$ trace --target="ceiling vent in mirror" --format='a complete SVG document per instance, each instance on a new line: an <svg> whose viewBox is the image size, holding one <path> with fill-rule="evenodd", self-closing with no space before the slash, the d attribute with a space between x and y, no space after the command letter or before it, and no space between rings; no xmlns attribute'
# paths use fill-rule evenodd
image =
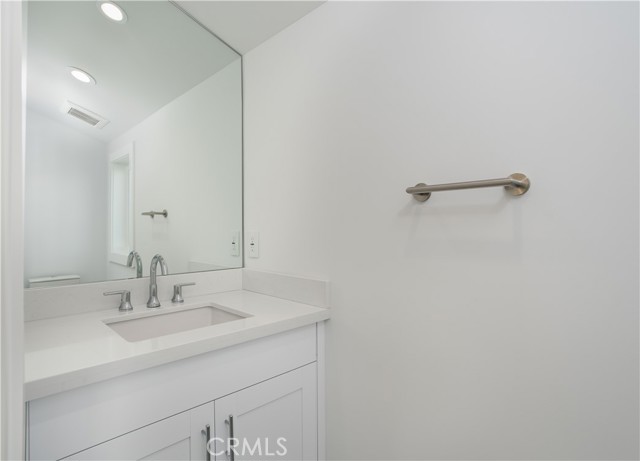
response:
<svg viewBox="0 0 640 461"><path fill-rule="evenodd" d="M64 110L67 114L76 118L94 127L98 128L102 128L107 125L110 121L103 117L76 104L67 100L64 106Z"/></svg>

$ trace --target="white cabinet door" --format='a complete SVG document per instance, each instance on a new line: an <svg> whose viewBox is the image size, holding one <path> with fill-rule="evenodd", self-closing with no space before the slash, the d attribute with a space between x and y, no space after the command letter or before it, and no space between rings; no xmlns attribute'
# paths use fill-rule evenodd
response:
<svg viewBox="0 0 640 461"><path fill-rule="evenodd" d="M185 461L192 460L203 461L207 460L206 449L207 440L206 425L213 427L214 406L212 402L146 426L80 452L64 459L71 460L124 460Z"/></svg>
<svg viewBox="0 0 640 461"><path fill-rule="evenodd" d="M214 402L209 403L195 408L189 412L190 416L191 450L191 460L204 461L210 461L214 459L213 455L207 452L207 443L214 438Z"/></svg>
<svg viewBox="0 0 640 461"><path fill-rule="evenodd" d="M216 461L268 460L317 460L317 409L316 364L313 363L229 395L215 401L215 426L216 440L215 449ZM235 445L234 453L229 451L230 445Z"/></svg>
<svg viewBox="0 0 640 461"><path fill-rule="evenodd" d="M64 459L73 460L169 460L190 460L190 440L191 436L190 429L189 413L185 412L131 432L78 453Z"/></svg>

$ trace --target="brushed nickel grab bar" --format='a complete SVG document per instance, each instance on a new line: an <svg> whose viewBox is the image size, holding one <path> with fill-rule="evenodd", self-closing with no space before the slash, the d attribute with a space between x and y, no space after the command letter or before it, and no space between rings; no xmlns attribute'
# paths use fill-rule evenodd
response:
<svg viewBox="0 0 640 461"><path fill-rule="evenodd" d="M152 219L156 216L154 215L161 215L166 218L168 215L168 213L166 209L162 210L164 211L156 211L142 212L141 214L146 216L150 216Z"/></svg>
<svg viewBox="0 0 640 461"><path fill-rule="evenodd" d="M428 185L420 183L413 187L406 188L406 192L412 195L418 201L423 202L429 199L432 192L436 192L454 190L468 189L503 186L507 193L514 196L522 195L528 191L530 187L530 182L526 175L519 173L515 173L506 178L473 181L443 184L433 185Z"/></svg>

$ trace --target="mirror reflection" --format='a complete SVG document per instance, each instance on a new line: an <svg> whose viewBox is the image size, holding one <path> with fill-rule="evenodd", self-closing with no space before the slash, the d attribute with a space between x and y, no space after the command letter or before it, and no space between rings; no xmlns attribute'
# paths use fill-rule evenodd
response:
<svg viewBox="0 0 640 461"><path fill-rule="evenodd" d="M120 11L111 4L104 11L100 2L27 1L27 92L25 192L25 287L42 287L109 280L149 275L149 265L154 254L162 254L171 273L176 273L241 267L242 191L242 109L240 56L168 1L122 2Z"/></svg>

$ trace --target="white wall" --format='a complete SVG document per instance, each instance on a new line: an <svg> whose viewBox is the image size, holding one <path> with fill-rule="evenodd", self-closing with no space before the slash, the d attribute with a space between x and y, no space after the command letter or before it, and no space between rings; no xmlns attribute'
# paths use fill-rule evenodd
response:
<svg viewBox="0 0 640 461"><path fill-rule="evenodd" d="M107 163L105 143L90 137L68 126L30 110L27 113L25 176L25 283L29 278L53 275L78 274L81 282L105 280L107 213Z"/></svg>
<svg viewBox="0 0 640 461"><path fill-rule="evenodd" d="M242 207L241 80L241 61L237 60L167 105L121 136L109 143L110 152L133 141L135 152L135 248L143 258L144 272L148 276L150 260L158 252L165 257L171 273L187 272L193 261L220 267L239 267L243 264L241 256L231 256L231 234L242 230ZM141 216L141 212L168 209L168 218ZM116 276L125 268L110 263L109 278Z"/></svg>
<svg viewBox="0 0 640 461"><path fill-rule="evenodd" d="M328 458L338 459L638 459L638 276L638 3L543 3L329 2L245 56L245 229L260 231L261 258L247 260L247 267L327 277L332 281L333 312L328 331ZM533 180L529 194L513 199L497 189L440 193L421 205L403 191L421 181L435 183L501 177L523 171Z"/></svg>

